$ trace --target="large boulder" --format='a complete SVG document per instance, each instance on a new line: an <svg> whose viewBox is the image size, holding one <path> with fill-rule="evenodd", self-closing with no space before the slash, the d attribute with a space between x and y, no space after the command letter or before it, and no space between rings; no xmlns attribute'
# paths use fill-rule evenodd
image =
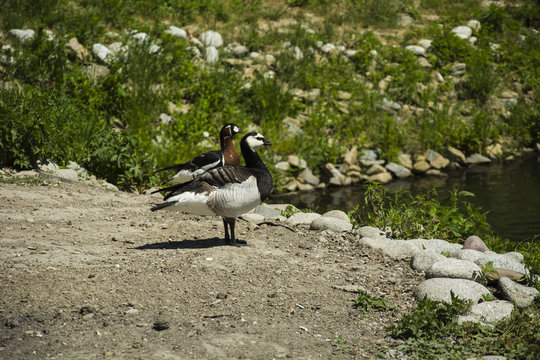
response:
<svg viewBox="0 0 540 360"><path fill-rule="evenodd" d="M476 282L464 279L440 278L432 278L426 280L419 285L416 291L416 298L420 300L426 297L431 300L449 303L451 302L451 292L455 296L463 300L469 300L476 304L486 296L490 296L491 294L487 288Z"/></svg>
<svg viewBox="0 0 540 360"><path fill-rule="evenodd" d="M504 277L499 280L499 288L505 299L514 303L520 308L524 308L529 306L533 303L534 299L539 293L537 289L518 284L508 278Z"/></svg>

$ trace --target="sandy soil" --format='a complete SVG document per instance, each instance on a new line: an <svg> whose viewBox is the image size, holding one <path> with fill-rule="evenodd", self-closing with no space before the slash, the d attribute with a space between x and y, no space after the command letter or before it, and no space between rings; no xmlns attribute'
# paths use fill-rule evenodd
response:
<svg viewBox="0 0 540 360"><path fill-rule="evenodd" d="M414 304L413 291L422 278L405 263L384 259L378 252L358 247L356 235L309 231L307 227L297 227L293 231L281 226L255 225L242 221L237 222L237 237L247 241L248 245L240 248L224 246L222 219L148 210L160 199L149 196L110 191L82 184L54 182L40 184L0 184L0 359L257 359L289 358L296 359L355 359L374 358L393 343L387 328ZM362 313L353 306L358 287L398 305L393 311Z"/></svg>

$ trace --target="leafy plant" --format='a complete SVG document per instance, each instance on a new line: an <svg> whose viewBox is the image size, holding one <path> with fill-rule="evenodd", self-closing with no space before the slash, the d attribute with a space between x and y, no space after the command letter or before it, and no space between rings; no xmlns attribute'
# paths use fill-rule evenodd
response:
<svg viewBox="0 0 540 360"><path fill-rule="evenodd" d="M391 310L396 308L396 306L385 299L380 298L369 295L368 293L362 290L359 290L357 299L355 301L354 306L358 309L362 311L370 311L374 309L378 310L385 311Z"/></svg>

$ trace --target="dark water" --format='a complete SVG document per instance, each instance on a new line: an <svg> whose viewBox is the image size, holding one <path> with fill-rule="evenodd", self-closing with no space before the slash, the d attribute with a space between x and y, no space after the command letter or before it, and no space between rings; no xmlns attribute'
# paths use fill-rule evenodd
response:
<svg viewBox="0 0 540 360"><path fill-rule="evenodd" d="M496 233L502 237L515 241L530 239L535 235L540 235L540 156L534 155L511 162L476 167L450 172L446 177L417 177L412 180L393 182L389 187L409 190L414 194L421 194L435 186L439 194L445 194L454 187L474 193L476 197L468 197L466 200L488 212L488 220ZM330 189L322 191L275 197L272 201L284 203L291 203L300 208L312 208L321 213L331 209L352 210L359 202L363 201L363 186L358 185L349 187Z"/></svg>

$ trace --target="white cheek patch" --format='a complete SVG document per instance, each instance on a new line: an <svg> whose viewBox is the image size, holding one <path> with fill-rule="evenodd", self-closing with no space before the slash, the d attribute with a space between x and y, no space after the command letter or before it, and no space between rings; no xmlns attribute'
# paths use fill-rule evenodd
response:
<svg viewBox="0 0 540 360"><path fill-rule="evenodd" d="M240 131L240 130L236 125L233 129L234 132L239 133Z"/></svg>

